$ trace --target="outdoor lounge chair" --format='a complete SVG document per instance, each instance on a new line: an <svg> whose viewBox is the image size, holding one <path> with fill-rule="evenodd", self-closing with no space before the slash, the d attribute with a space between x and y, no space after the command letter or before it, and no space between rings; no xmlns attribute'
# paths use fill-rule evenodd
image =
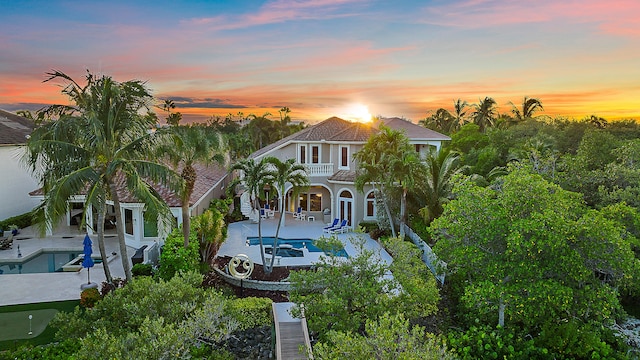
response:
<svg viewBox="0 0 640 360"><path fill-rule="evenodd" d="M326 225L328 226L324 227L323 226L323 231L337 226L340 221L340 219L336 218L332 221L334 222Z"/></svg>
<svg viewBox="0 0 640 360"><path fill-rule="evenodd" d="M336 233L333 231L335 231L342 228L342 227L346 226L347 222L347 220L342 220L342 222L338 225L331 227L327 229L323 229L323 232L330 233Z"/></svg>
<svg viewBox="0 0 640 360"><path fill-rule="evenodd" d="M266 209L260 209L260 216L262 219L266 219L267 217L265 210Z"/></svg>
<svg viewBox="0 0 640 360"><path fill-rule="evenodd" d="M331 232L332 234L345 233L351 230L351 227L345 223L347 222L345 221L344 220L343 225L339 227L332 230Z"/></svg>
<svg viewBox="0 0 640 360"><path fill-rule="evenodd" d="M300 220L302 213L302 211L301 207L298 207L296 212L294 214L293 212L293 217L296 219Z"/></svg>
<svg viewBox="0 0 640 360"><path fill-rule="evenodd" d="M11 249L13 241L13 234L11 234L6 238L0 239L0 250L2 250Z"/></svg>

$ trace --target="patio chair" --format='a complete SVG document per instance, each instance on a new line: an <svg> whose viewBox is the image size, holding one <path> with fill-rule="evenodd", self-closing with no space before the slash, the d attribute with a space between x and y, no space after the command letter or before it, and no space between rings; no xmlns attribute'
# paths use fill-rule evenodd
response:
<svg viewBox="0 0 640 360"><path fill-rule="evenodd" d="M330 233L334 234L345 233L351 230L351 227L345 223L347 222L345 221L344 220L344 225L337 228L331 231L333 232Z"/></svg>
<svg viewBox="0 0 640 360"><path fill-rule="evenodd" d="M335 218L332 223L327 224L327 226L323 227L323 231L329 229L333 227L336 227L340 221L340 219L336 218Z"/></svg>
<svg viewBox="0 0 640 360"><path fill-rule="evenodd" d="M269 203L265 204L264 211L266 212L267 218L271 218L275 216L275 211L271 209L270 208Z"/></svg>
<svg viewBox="0 0 640 360"><path fill-rule="evenodd" d="M322 231L324 232L334 234L338 230L347 225L347 220L342 220L342 222L340 224Z"/></svg>
<svg viewBox="0 0 640 360"><path fill-rule="evenodd" d="M302 214L302 210L301 207L298 207L296 212L294 214L293 212L293 217L298 220L300 220Z"/></svg>
<svg viewBox="0 0 640 360"><path fill-rule="evenodd" d="M267 217L265 210L266 209L260 209L260 216L262 219L266 219Z"/></svg>

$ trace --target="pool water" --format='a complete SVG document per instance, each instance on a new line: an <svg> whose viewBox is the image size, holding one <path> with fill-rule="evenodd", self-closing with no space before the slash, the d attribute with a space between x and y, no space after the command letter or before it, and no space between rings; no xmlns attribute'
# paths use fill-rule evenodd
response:
<svg viewBox="0 0 640 360"><path fill-rule="evenodd" d="M15 274L38 273L43 273L62 272L62 266L75 259L78 255L82 254L82 251L44 251L37 255L20 262L0 262L0 274Z"/></svg>
<svg viewBox="0 0 640 360"><path fill-rule="evenodd" d="M278 244L286 244L291 245L294 249L298 249L307 248L309 252L324 252L315 245L313 239L284 239L280 238L278 241ZM342 248L334 252L327 253L327 255L331 255L331 253L336 256L344 257L348 257L348 253ZM259 245L259 237L247 237L248 245ZM273 245L274 237L262 237L264 246Z"/></svg>

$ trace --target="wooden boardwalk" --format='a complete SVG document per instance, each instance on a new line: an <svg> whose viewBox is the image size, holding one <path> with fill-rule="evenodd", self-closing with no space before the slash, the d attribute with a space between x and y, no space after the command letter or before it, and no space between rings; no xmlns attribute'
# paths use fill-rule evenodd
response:
<svg viewBox="0 0 640 360"><path fill-rule="evenodd" d="M313 359L307 325L305 318L293 318L288 311L295 305L290 303L273 303L272 306L276 335L276 359L284 360L307 359Z"/></svg>

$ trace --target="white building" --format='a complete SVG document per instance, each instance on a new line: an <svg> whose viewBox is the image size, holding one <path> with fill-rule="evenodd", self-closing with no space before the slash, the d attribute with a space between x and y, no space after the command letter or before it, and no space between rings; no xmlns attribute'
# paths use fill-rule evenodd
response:
<svg viewBox="0 0 640 360"><path fill-rule="evenodd" d="M304 192L295 197L291 197L291 185L286 190L285 211L294 212L299 208L308 216L321 220L327 212L329 219L337 218L347 220L349 225L355 227L362 221L371 221L376 219L376 214L374 193L371 186L365 186L364 193L359 193L356 189L354 182L358 165L353 159L353 155L360 150L372 134L377 133L380 125L403 132L409 139L410 144L414 145L417 152L424 157L431 146L439 151L443 142L451 139L447 136L399 118L382 119L376 123L361 123L348 121L333 117L304 129L253 153L249 156L257 160L267 156L272 156L284 161L293 157L297 163L306 165L311 186ZM242 200L244 208L250 209L249 196L245 193ZM278 204L273 199L271 206ZM245 215L251 217L248 211Z"/></svg>
<svg viewBox="0 0 640 360"><path fill-rule="evenodd" d="M27 136L32 132L34 125L32 121L9 112L0 109L0 220L2 220L28 212L34 208L39 202L29 196L29 192L38 187L38 183L27 168L21 162L21 158L25 150L24 146L27 140Z"/></svg>

